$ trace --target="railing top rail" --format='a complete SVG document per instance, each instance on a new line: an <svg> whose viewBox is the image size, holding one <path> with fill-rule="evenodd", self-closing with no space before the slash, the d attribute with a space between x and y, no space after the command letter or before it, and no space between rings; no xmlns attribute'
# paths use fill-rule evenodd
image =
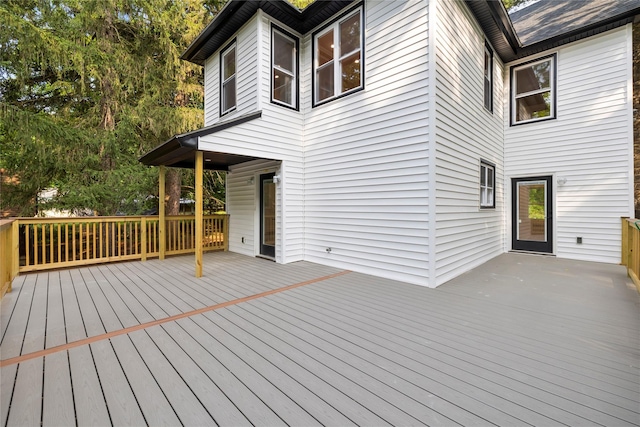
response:
<svg viewBox="0 0 640 427"><path fill-rule="evenodd" d="M0 230L4 230L4 229L9 227L15 220L15 218L12 218L8 219L0 219Z"/></svg>
<svg viewBox="0 0 640 427"><path fill-rule="evenodd" d="M141 215L137 216L103 216L69 217L26 217L12 218L10 222L17 221L21 224L61 223L76 223L87 222L91 223L102 222L124 222L139 221L143 218L149 220L158 220L160 216L154 215ZM181 219L186 220L191 220L196 217L193 215L173 215L171 216L165 216L165 220L177 220ZM224 218L229 217L229 214L213 214L209 215L204 215L203 218Z"/></svg>

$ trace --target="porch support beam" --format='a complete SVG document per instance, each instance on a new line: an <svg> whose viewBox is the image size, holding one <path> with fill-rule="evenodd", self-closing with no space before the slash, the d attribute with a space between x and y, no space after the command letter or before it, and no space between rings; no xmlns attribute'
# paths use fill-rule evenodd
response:
<svg viewBox="0 0 640 427"><path fill-rule="evenodd" d="M203 152L198 150L195 154L195 226L195 277L202 277L203 239L203 158Z"/></svg>
<svg viewBox="0 0 640 427"><path fill-rule="evenodd" d="M158 227L159 249L159 259L165 259L166 247L166 229L165 206L166 199L165 192L165 183L166 167L161 165L159 168L159 203L158 208L159 222Z"/></svg>

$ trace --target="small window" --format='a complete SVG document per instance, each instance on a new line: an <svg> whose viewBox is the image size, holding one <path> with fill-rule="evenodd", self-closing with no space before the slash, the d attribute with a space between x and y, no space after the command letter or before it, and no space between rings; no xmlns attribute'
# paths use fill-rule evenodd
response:
<svg viewBox="0 0 640 427"><path fill-rule="evenodd" d="M327 101L362 88L362 47L363 43L362 24L362 9L360 8L314 35L314 105Z"/></svg>
<svg viewBox="0 0 640 427"><path fill-rule="evenodd" d="M480 208L495 208L495 166L485 162L481 162L480 167Z"/></svg>
<svg viewBox="0 0 640 427"><path fill-rule="evenodd" d="M298 85L298 61L297 57L298 45L298 41L296 38L282 30L272 27L272 102L290 107L296 109L298 100L298 93L297 89Z"/></svg>
<svg viewBox="0 0 640 427"><path fill-rule="evenodd" d="M511 124L517 124L555 118L555 56L548 57L533 61L526 64L514 67L511 70L512 93L511 106Z"/></svg>
<svg viewBox="0 0 640 427"><path fill-rule="evenodd" d="M484 55L484 79L483 77L484 85L484 106L488 111L493 112L493 53L489 46L485 42Z"/></svg>
<svg viewBox="0 0 640 427"><path fill-rule="evenodd" d="M228 113L236 108L236 47L234 42L223 50L221 54L221 91L220 89L221 116Z"/></svg>

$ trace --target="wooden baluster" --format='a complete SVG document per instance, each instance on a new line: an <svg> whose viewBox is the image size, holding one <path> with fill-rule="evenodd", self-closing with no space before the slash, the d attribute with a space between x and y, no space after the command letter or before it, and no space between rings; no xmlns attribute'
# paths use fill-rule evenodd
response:
<svg viewBox="0 0 640 427"><path fill-rule="evenodd" d="M30 265L30 255L29 234L30 226L29 224L25 224L24 231L25 229L25 261L26 261L25 265L28 266Z"/></svg>
<svg viewBox="0 0 640 427"><path fill-rule="evenodd" d="M38 266L38 237L37 226L35 223L33 226L34 233L33 244L34 262L34 266Z"/></svg>

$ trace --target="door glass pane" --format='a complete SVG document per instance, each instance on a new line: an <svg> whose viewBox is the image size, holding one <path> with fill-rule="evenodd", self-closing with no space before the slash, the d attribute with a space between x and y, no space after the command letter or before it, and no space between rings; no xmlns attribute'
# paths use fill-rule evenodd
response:
<svg viewBox="0 0 640 427"><path fill-rule="evenodd" d="M518 182L518 240L534 241L547 242L546 222L546 181L532 181L528 182Z"/></svg>
<svg viewBox="0 0 640 427"><path fill-rule="evenodd" d="M275 228L276 220L275 222L276 208L276 186L271 178L262 181L263 191L263 210L262 227L263 233L262 240L262 244L265 245L275 246Z"/></svg>

